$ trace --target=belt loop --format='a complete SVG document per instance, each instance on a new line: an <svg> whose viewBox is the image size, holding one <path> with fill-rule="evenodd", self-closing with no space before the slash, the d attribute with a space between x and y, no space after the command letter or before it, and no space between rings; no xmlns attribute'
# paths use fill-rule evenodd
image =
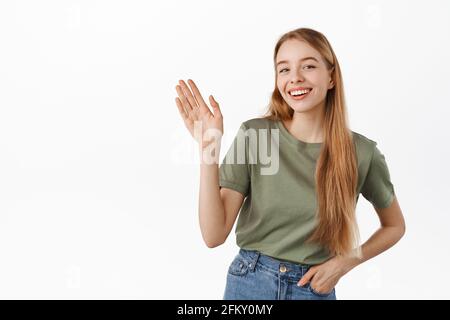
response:
<svg viewBox="0 0 450 320"><path fill-rule="evenodd" d="M249 266L248 264L249 270L251 270L253 272L256 266L258 259L260 255L260 252L259 251L255 251L255 253L250 261Z"/></svg>

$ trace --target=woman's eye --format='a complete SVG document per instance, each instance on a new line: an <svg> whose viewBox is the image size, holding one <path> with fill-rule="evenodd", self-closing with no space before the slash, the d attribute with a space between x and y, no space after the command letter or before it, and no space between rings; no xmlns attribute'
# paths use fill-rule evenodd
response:
<svg viewBox="0 0 450 320"><path fill-rule="evenodd" d="M308 70L316 68L314 65L308 65L304 66L304 69ZM279 73L281 73L285 70L289 70L288 68L284 68L280 70Z"/></svg>

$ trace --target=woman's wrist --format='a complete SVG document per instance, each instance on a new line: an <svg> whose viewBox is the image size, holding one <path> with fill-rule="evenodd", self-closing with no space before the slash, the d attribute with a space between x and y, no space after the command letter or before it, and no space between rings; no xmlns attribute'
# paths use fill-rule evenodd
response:
<svg viewBox="0 0 450 320"><path fill-rule="evenodd" d="M341 269L343 273L344 274L348 273L351 270L360 264L361 262L360 258L353 256L349 256L351 257L342 257L341 264Z"/></svg>
<svg viewBox="0 0 450 320"><path fill-rule="evenodd" d="M220 159L221 139L222 138L218 138L205 142L202 141L199 145L199 149L200 163L203 164L219 164Z"/></svg>

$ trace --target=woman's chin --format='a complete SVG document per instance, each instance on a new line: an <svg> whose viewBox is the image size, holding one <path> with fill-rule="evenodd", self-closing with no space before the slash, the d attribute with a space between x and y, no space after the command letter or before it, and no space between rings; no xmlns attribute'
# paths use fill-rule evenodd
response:
<svg viewBox="0 0 450 320"><path fill-rule="evenodd" d="M306 104L296 103L298 104L294 104L290 105L291 109L295 110L293 111L296 112L307 112L312 110L313 108L314 110L314 106L310 104Z"/></svg>

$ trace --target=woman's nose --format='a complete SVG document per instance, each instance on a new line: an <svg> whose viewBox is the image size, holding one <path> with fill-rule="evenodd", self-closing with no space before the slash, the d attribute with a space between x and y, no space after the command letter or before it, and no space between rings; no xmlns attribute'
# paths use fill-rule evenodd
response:
<svg viewBox="0 0 450 320"><path fill-rule="evenodd" d="M299 81L303 82L304 81L304 77L301 71L297 71L299 72L294 73L291 80L291 83L294 83Z"/></svg>

